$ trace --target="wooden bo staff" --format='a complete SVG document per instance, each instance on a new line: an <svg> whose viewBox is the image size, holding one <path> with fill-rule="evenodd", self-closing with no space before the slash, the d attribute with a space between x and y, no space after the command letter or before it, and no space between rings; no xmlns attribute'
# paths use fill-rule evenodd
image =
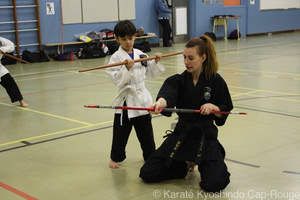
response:
<svg viewBox="0 0 300 200"><path fill-rule="evenodd" d="M146 107L138 107L120 106L113 106L95 105L86 105L83 107L90 108L102 108L115 109L132 110L139 110L152 111L156 110L154 108ZM169 108L165 108L161 110L167 112L184 113L200 113L201 111L202 110L184 109L177 109ZM242 112L233 112L217 111L213 111L210 113L217 114L236 114L245 115L248 113Z"/></svg>
<svg viewBox="0 0 300 200"><path fill-rule="evenodd" d="M124 65L128 63L127 61L122 61L124 62L120 62L106 65L98 67L90 68L81 70L78 72L83 72L90 71L94 70L107 68L121 65ZM134 62L140 62L150 60L156 59L156 56L152 56L152 57L143 58L134 60ZM162 54L162 58L165 57L173 56L176 55L183 54L183 52L178 52L174 53Z"/></svg>
<svg viewBox="0 0 300 200"><path fill-rule="evenodd" d="M6 56L21 62L28 64L33 64L31 63L16 57L9 54L4 53L4 56Z"/></svg>

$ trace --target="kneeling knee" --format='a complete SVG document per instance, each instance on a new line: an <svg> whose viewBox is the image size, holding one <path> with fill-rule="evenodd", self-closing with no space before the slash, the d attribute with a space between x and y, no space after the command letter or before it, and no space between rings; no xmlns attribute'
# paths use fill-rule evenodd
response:
<svg viewBox="0 0 300 200"><path fill-rule="evenodd" d="M229 178L229 177L222 180L211 180L201 181L199 184L202 189L207 192L219 192L225 189L229 183L230 182Z"/></svg>
<svg viewBox="0 0 300 200"><path fill-rule="evenodd" d="M160 182L158 181L160 181L158 177L152 173L148 171L143 168L141 168L139 177L144 181L148 183Z"/></svg>

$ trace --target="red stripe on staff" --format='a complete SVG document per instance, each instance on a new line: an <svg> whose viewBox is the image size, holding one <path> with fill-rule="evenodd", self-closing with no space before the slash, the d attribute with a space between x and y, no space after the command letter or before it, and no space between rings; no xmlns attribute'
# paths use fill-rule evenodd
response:
<svg viewBox="0 0 300 200"><path fill-rule="evenodd" d="M90 108L100 108L115 109L119 109L136 110L141 110L150 111L154 111L154 108L146 107L138 107L120 106L112 106L94 105L85 105L85 107ZM166 108L162 110L168 112L186 113L200 113L201 111L202 110L184 109L178 109ZM213 111L210 113L217 114L238 114L245 115L248 113L242 112L233 112L217 111Z"/></svg>
<svg viewBox="0 0 300 200"><path fill-rule="evenodd" d="M0 183L0 187L1 187L7 190L20 196L28 200L38 200L38 199L31 196L16 189L1 182Z"/></svg>

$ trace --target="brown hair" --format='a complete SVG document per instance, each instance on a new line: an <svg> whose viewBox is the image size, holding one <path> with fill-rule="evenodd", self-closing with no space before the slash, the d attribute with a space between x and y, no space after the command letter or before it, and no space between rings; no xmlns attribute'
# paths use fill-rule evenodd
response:
<svg viewBox="0 0 300 200"><path fill-rule="evenodd" d="M215 47L213 42L208 36L204 35L203 35L199 38L194 38L188 41L185 46L186 48L190 48L197 47L197 51L199 56L201 56L204 54L206 55L206 59L203 63L203 71L207 80L208 80L213 76L215 76L218 70L219 65L218 62L216 55Z"/></svg>
<svg viewBox="0 0 300 200"><path fill-rule="evenodd" d="M136 28L135 26L131 21L127 20L122 20L118 22L114 28L114 33L116 37L122 37L122 38L127 36L131 37L135 35L136 33Z"/></svg>

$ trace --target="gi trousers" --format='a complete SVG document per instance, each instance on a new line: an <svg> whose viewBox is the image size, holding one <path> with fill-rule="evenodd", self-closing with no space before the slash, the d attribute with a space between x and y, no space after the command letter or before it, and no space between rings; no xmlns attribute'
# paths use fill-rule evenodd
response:
<svg viewBox="0 0 300 200"><path fill-rule="evenodd" d="M15 81L12 76L8 73L1 77L1 81L0 83L6 90L10 98L12 103L23 100L23 98L18 86L17 85Z"/></svg>
<svg viewBox="0 0 300 200"><path fill-rule="evenodd" d="M169 46L170 43L172 30L170 24L169 19L160 19L158 20L160 25L162 26L163 32L163 46Z"/></svg>
<svg viewBox="0 0 300 200"><path fill-rule="evenodd" d="M187 166L186 161L180 161L174 160L171 164L169 168L165 165L167 158L164 158L158 155L156 150L146 162L143 166L140 171L140 177L146 182L152 183L153 182L159 182L165 180L184 178L187 174ZM210 192L219 192L225 188L230 182L229 178L230 174L227 170L227 167L224 161L225 152L222 146L218 152L218 159L210 160L202 160L198 169L199 173L200 171L201 180L199 184L201 188L205 191Z"/></svg>
<svg viewBox="0 0 300 200"><path fill-rule="evenodd" d="M152 119L150 114L145 115L129 119L128 118L128 114L127 110L123 110L122 121L122 126L121 123L121 114L115 114L114 120L113 131L113 136L111 154L111 160L118 162L124 161L126 157L126 153L125 149L133 126L137 136L140 143L141 148L143 152L143 157L145 162L155 150L155 145L153 133L152 123L151 121Z"/></svg>

